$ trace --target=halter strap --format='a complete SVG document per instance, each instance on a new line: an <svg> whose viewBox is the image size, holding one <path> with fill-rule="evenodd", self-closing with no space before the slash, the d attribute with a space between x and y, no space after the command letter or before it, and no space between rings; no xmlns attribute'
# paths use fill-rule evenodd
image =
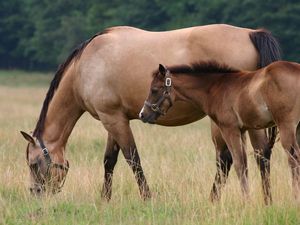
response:
<svg viewBox="0 0 300 225"><path fill-rule="evenodd" d="M42 149L43 154L48 166L49 169L49 167L52 163L51 156L50 158L49 151L42 140L43 139L38 139L39 142Z"/></svg>
<svg viewBox="0 0 300 225"><path fill-rule="evenodd" d="M165 111L164 113L160 108L160 105L166 100L168 100L171 108L172 104L173 105L172 101L170 97L170 95L172 84L172 80L168 70L168 72L166 74L164 86L165 90L163 93L163 94L158 100L156 103L151 103L147 101L144 102L144 105L148 106L152 111L160 114L161 115L165 115Z"/></svg>
<svg viewBox="0 0 300 225"><path fill-rule="evenodd" d="M67 166L63 164L55 163L53 163L49 153L49 151L45 145L42 139L41 138L37 138L37 139L40 144L41 149L44 157L47 163L47 167L46 176L47 178L50 174L50 168L53 167L66 171L66 173L68 172L69 168L69 163ZM59 192L64 185L66 178L66 176L65 176L61 183L61 184L58 189Z"/></svg>

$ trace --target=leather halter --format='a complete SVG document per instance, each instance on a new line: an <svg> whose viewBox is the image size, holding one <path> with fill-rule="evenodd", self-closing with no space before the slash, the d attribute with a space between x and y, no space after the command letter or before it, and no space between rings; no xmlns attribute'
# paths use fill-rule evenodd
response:
<svg viewBox="0 0 300 225"><path fill-rule="evenodd" d="M68 173L69 167L69 165L67 161L67 166L63 164L53 163L49 153L49 151L43 142L42 139L38 138L38 141L40 144L42 152L47 164L47 169L45 178L51 177L50 176L50 171L51 167L57 168L63 170L67 173ZM59 193L64 185L66 178L66 176L65 175L61 183L62 184L58 187L58 191Z"/></svg>
<svg viewBox="0 0 300 225"><path fill-rule="evenodd" d="M164 87L165 89L162 96L160 97L156 103L151 103L147 101L144 102L144 105L148 106L152 111L159 114L160 115L165 115L166 113L167 112L163 112L160 107L162 103L166 100L168 100L170 105L170 108L173 104L170 95L172 84L172 80L170 75L169 74L169 70L166 74L165 78Z"/></svg>

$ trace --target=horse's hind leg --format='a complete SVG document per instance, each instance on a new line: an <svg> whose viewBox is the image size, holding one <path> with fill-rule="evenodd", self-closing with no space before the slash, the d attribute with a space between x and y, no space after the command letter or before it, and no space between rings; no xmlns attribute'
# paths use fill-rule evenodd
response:
<svg viewBox="0 0 300 225"><path fill-rule="evenodd" d="M110 133L108 133L107 143L106 145L106 149L104 157L104 167L105 171L104 176L104 181L101 196L106 199L109 200L110 200L112 191L112 181L113 171L116 164L120 148L116 141L115 141Z"/></svg>
<svg viewBox="0 0 300 225"><path fill-rule="evenodd" d="M111 114L98 114L103 124L114 140L118 143L127 162L132 169L139 187L140 194L143 199L151 198L151 195L141 164L139 155L136 146L132 132L130 128L128 119L123 115L118 115L118 112L117 115Z"/></svg>
<svg viewBox="0 0 300 225"><path fill-rule="evenodd" d="M245 199L249 199L249 189L248 178L247 157L246 152L245 137L245 133L241 131L238 127L220 127L222 134L223 137L231 153L233 161L233 164L240 182L242 192Z"/></svg>
<svg viewBox="0 0 300 225"><path fill-rule="evenodd" d="M210 197L211 201L213 202L220 199L221 195L221 190L224 185L225 185L232 163L232 157L230 151L229 151L220 131L216 124L212 121L211 122L211 133L213 142L215 146L216 152L216 161L217 171L216 173L214 182L211 190Z"/></svg>
<svg viewBox="0 0 300 225"><path fill-rule="evenodd" d="M291 169L292 175L293 190L296 200L300 201L300 195L299 197L300 187L300 151L298 143L297 144L296 132L299 133L299 128L296 129L295 125L290 123L289 124L285 124L279 125L279 129L280 135L281 144L288 154L288 161Z"/></svg>
<svg viewBox="0 0 300 225"><path fill-rule="evenodd" d="M262 185L264 197L264 201L266 205L267 205L272 203L272 198L270 184L270 159L272 151L272 147L269 145L269 141L267 137L266 132L265 130L250 130L248 131L251 142L253 148L255 153L254 156L256 160L258 166L260 170L262 181Z"/></svg>

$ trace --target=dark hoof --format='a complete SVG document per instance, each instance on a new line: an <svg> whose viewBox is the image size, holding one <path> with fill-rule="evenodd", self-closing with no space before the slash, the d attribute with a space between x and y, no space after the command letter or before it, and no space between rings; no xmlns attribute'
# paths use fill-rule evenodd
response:
<svg viewBox="0 0 300 225"><path fill-rule="evenodd" d="M146 191L148 192L144 192L141 194L141 198L145 201L150 200L152 196L150 191Z"/></svg>
<svg viewBox="0 0 300 225"><path fill-rule="evenodd" d="M212 191L210 195L210 201L213 203L219 202L220 200L220 195L219 194Z"/></svg>
<svg viewBox="0 0 300 225"><path fill-rule="evenodd" d="M104 188L101 193L101 196L102 200L109 202L111 198L111 193L112 195L111 191L107 190Z"/></svg>

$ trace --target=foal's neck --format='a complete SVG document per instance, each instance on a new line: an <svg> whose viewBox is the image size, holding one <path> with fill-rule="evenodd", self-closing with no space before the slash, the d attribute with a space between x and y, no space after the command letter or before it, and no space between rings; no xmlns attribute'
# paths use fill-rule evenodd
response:
<svg viewBox="0 0 300 225"><path fill-rule="evenodd" d="M221 74L214 75L208 74L210 75L205 75L199 74L198 76L181 74L180 75L176 75L173 84L174 82L174 87L176 91L176 100L186 101L191 103L195 105L203 111L206 111L207 107L208 107L209 99L210 98L212 93L210 93L211 88L221 76Z"/></svg>
<svg viewBox="0 0 300 225"><path fill-rule="evenodd" d="M72 74L64 74L64 76L49 105L48 111L45 120L44 130L42 134L42 138L46 146L53 152L60 152L63 154L64 149L68 139L74 126L84 111L82 109L77 103L74 93L73 88L73 81Z"/></svg>

